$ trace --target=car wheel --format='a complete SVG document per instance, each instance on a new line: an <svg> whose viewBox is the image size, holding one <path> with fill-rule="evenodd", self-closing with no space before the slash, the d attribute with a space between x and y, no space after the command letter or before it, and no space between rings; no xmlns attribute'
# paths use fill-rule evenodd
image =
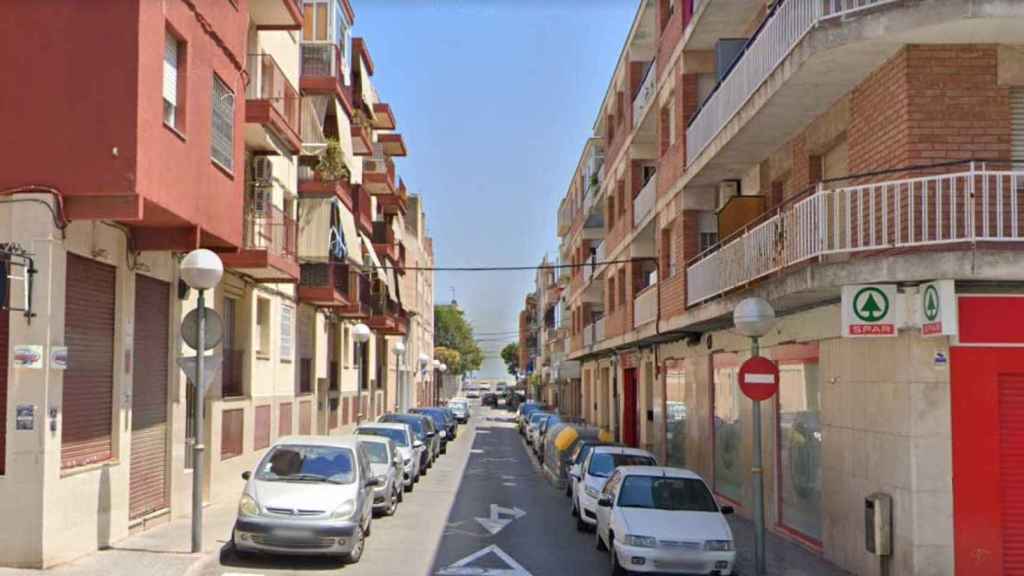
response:
<svg viewBox="0 0 1024 576"><path fill-rule="evenodd" d="M612 576L626 576L628 573L622 566L618 560L614 545L614 540L610 534L608 547L610 552L609 554L610 558L611 568L610 572Z"/></svg>
<svg viewBox="0 0 1024 576"><path fill-rule="evenodd" d="M571 508L570 512L572 517L578 517L579 513L576 504L575 500L573 500L571 504Z"/></svg>
<svg viewBox="0 0 1024 576"><path fill-rule="evenodd" d="M231 547L235 558L242 561L251 560L256 554L253 552L241 549L235 542L233 538Z"/></svg>
<svg viewBox="0 0 1024 576"><path fill-rule="evenodd" d="M357 527L353 535L354 542L352 550L345 557L345 562L352 564L358 563L360 561L363 551L365 543L365 535L361 527Z"/></svg>
<svg viewBox="0 0 1024 576"><path fill-rule="evenodd" d="M410 491L411 491L411 485L407 485L403 482L402 487L396 491L398 496L398 500L400 503L404 501L404 493Z"/></svg>
<svg viewBox="0 0 1024 576"><path fill-rule="evenodd" d="M605 551L608 549L605 544L601 538L599 530L595 529L596 546L597 550L601 551Z"/></svg>
<svg viewBox="0 0 1024 576"><path fill-rule="evenodd" d="M571 499L572 493L571 484L567 484L565 491L565 493L566 497L570 497Z"/></svg>
<svg viewBox="0 0 1024 576"><path fill-rule="evenodd" d="M385 516L392 516L396 513L398 505L399 499L397 490L392 490L390 498L389 506L385 510Z"/></svg>
<svg viewBox="0 0 1024 576"><path fill-rule="evenodd" d="M371 537L372 523L373 517L371 513L367 519L365 528L363 532L364 537Z"/></svg>

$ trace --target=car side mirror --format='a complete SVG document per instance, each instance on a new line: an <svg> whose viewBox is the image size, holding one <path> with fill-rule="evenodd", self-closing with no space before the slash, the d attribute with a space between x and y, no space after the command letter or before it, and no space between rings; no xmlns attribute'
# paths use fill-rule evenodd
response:
<svg viewBox="0 0 1024 576"><path fill-rule="evenodd" d="M413 442L413 447L416 449L423 448L424 444L421 440L417 440Z"/></svg>
<svg viewBox="0 0 1024 576"><path fill-rule="evenodd" d="M608 508L612 507L612 499L608 496L603 496L597 501L598 506Z"/></svg>
<svg viewBox="0 0 1024 576"><path fill-rule="evenodd" d="M251 472L247 470L241 473L241 478L246 481L250 480L251 476Z"/></svg>
<svg viewBox="0 0 1024 576"><path fill-rule="evenodd" d="M379 479L375 477L370 477L372 478L368 478L365 482L365 486L368 487L375 487L380 485L380 483Z"/></svg>
<svg viewBox="0 0 1024 576"><path fill-rule="evenodd" d="M729 505L725 505L720 507L720 512L724 515L729 515L734 514L735 511L733 506Z"/></svg>

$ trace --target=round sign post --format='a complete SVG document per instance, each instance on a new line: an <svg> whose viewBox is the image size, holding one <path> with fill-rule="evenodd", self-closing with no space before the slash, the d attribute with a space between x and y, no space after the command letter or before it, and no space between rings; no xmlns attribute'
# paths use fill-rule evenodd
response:
<svg viewBox="0 0 1024 576"><path fill-rule="evenodd" d="M767 400L777 393L779 382L779 371L777 365L767 358L760 356L754 356L747 360L741 365L738 376L740 388L746 396L755 401Z"/></svg>

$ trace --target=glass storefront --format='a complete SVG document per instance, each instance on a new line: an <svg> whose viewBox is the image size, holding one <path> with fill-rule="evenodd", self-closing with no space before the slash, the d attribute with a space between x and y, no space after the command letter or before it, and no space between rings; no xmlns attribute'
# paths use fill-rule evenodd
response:
<svg viewBox="0 0 1024 576"><path fill-rule="evenodd" d="M714 487L716 492L738 503L743 503L744 488L749 472L743 465L744 444L743 424L741 418L741 404L743 396L738 385L737 375L740 362L737 354L715 354L713 358L714 420Z"/></svg>
<svg viewBox="0 0 1024 576"><path fill-rule="evenodd" d="M822 467L821 463L822 433L820 415L820 382L817 345L782 346L773 352L780 369L780 377L778 425L780 494L781 504L780 517L783 525L820 542L822 535Z"/></svg>
<svg viewBox="0 0 1024 576"><path fill-rule="evenodd" d="M667 462L669 466L686 467L687 412L688 408L686 392L686 362L682 360L670 360L665 363L666 395L665 407L666 445Z"/></svg>

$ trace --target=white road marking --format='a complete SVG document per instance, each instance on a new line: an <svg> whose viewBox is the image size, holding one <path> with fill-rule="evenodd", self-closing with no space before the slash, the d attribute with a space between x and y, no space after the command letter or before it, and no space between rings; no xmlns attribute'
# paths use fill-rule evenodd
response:
<svg viewBox="0 0 1024 576"><path fill-rule="evenodd" d="M485 452L485 450L481 449L471 449L471 453L477 454L481 454Z"/></svg>
<svg viewBox="0 0 1024 576"><path fill-rule="evenodd" d="M488 430L479 429L475 432L478 434L489 434L492 433Z"/></svg>
<svg viewBox="0 0 1024 576"><path fill-rule="evenodd" d="M501 507L496 504L490 504L490 518L476 517L475 520L493 535L495 535L514 521L521 518L526 515L526 512L518 507L508 508Z"/></svg>
<svg viewBox="0 0 1024 576"><path fill-rule="evenodd" d="M532 576L527 570L496 545L490 545L454 563L438 572L438 576ZM491 553L495 554L506 564L506 568L486 568L469 566L475 561Z"/></svg>
<svg viewBox="0 0 1024 576"><path fill-rule="evenodd" d="M502 483L504 487L505 486L512 487L516 486L516 483L514 482L509 482L507 481Z"/></svg>

